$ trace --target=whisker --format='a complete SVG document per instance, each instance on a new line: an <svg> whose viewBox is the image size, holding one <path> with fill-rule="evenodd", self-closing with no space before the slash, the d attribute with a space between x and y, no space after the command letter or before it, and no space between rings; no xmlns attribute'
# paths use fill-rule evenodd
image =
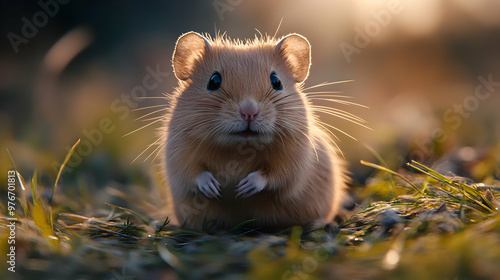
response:
<svg viewBox="0 0 500 280"><path fill-rule="evenodd" d="M277 100L272 100L274 99L273 97L270 101L275 104L280 101L293 95L293 93L289 94L280 98Z"/></svg>
<svg viewBox="0 0 500 280"><path fill-rule="evenodd" d="M216 127L212 127L210 133L209 133L202 139L198 145L195 150L195 152L197 152L203 142L210 136L214 136L216 132L218 132L220 128L221 128L226 124L222 123L220 123L215 126Z"/></svg>
<svg viewBox="0 0 500 280"><path fill-rule="evenodd" d="M311 107L315 109L319 109L327 111L332 113L341 115L358 121L362 123L366 123L367 122L363 119L353 114L340 109L317 105L311 105Z"/></svg>
<svg viewBox="0 0 500 280"><path fill-rule="evenodd" d="M214 132L212 133L212 137L216 138L217 137L218 137L223 134L224 130L223 132L224 125L220 125L222 126L218 126Z"/></svg>
<svg viewBox="0 0 500 280"><path fill-rule="evenodd" d="M254 28L259 34L261 38L263 38L263 34L256 28Z"/></svg>
<svg viewBox="0 0 500 280"><path fill-rule="evenodd" d="M294 127L292 126L288 123L280 122L279 125L280 125L287 131L294 131ZM289 133L293 139L294 142L297 143L297 139L296 139L294 134L293 133Z"/></svg>
<svg viewBox="0 0 500 280"><path fill-rule="evenodd" d="M219 89L219 90L222 94L228 98L228 100L234 101L234 100L226 90L221 86Z"/></svg>
<svg viewBox="0 0 500 280"><path fill-rule="evenodd" d="M168 110L170 108L162 108L164 109L160 109L149 113L135 119L135 121L142 119L153 114L164 111Z"/></svg>
<svg viewBox="0 0 500 280"><path fill-rule="evenodd" d="M159 117L154 117L141 120L145 122L147 121L151 121L154 120L163 119L166 117L162 116L157 116Z"/></svg>
<svg viewBox="0 0 500 280"><path fill-rule="evenodd" d="M211 98L214 98L221 102L225 102L227 100L222 97L214 94L215 95L211 95Z"/></svg>
<svg viewBox="0 0 500 280"><path fill-rule="evenodd" d="M320 113L328 114L328 115L342 119L355 124L366 128L367 129L372 130L369 127L365 126L359 122L355 120L351 119L348 118L340 115L337 115L330 113L320 111Z"/></svg>
<svg viewBox="0 0 500 280"><path fill-rule="evenodd" d="M157 150L162 148L162 145L158 145L157 148L152 151L149 156L144 159L143 162L146 162L156 151L157 153ZM156 155L155 157L152 161L153 163L155 158L156 160Z"/></svg>
<svg viewBox="0 0 500 280"><path fill-rule="evenodd" d="M345 160L345 156L340 148L336 142L332 139L328 133L324 132L323 133L330 141L336 148L335 150L328 142L329 141L326 141L331 150L337 155L338 155L337 151L339 152L343 159L344 158ZM328 130L332 136L333 135L337 140L338 138L334 133L329 130ZM340 141L339 139L338 141Z"/></svg>
<svg viewBox="0 0 500 280"><path fill-rule="evenodd" d="M153 163L155 161L160 154L164 149L164 146L163 145L159 145L161 148L160 149L155 156L152 161Z"/></svg>
<svg viewBox="0 0 500 280"><path fill-rule="evenodd" d="M276 92L276 90L275 90L271 87L270 87L264 98L265 101L267 101L270 97L272 93Z"/></svg>
<svg viewBox="0 0 500 280"><path fill-rule="evenodd" d="M355 116L351 116L347 114L340 112L337 111L320 108L314 108L312 109L316 112L318 112L331 115L332 116L338 117L342 117L346 118L350 120L356 121L360 123L367 123L366 121L360 118Z"/></svg>
<svg viewBox="0 0 500 280"><path fill-rule="evenodd" d="M343 81L329 82L325 82L306 88L304 88L303 91L304 91L314 88L325 86L331 85L345 83L352 82L355 80L345 80Z"/></svg>
<svg viewBox="0 0 500 280"><path fill-rule="evenodd" d="M333 95L334 92L336 94L341 93L345 93L341 91L316 91L314 92L303 92L306 96L322 94L327 94L327 96L332 97L349 98L353 98L352 96L342 95Z"/></svg>
<svg viewBox="0 0 500 280"><path fill-rule="evenodd" d="M369 107L358 103L346 101L344 100L333 99L325 98L318 98L314 97L312 98L308 98L312 100L328 101L337 103L345 105L351 105L358 106L360 107L369 109Z"/></svg>
<svg viewBox="0 0 500 280"><path fill-rule="evenodd" d="M316 120L317 124L321 126L331 132L330 129L329 129L324 126L327 126L339 132L356 141L358 140L349 134L340 129L325 122L318 120ZM340 140L336 135L332 133L339 142Z"/></svg>
<svg viewBox="0 0 500 280"><path fill-rule="evenodd" d="M213 110L219 110L221 109L221 106L215 105L211 105L208 104L204 105L206 109L207 108L214 109L211 111L213 112Z"/></svg>
<svg viewBox="0 0 500 280"><path fill-rule="evenodd" d="M138 111L148 109L160 107L165 107L165 104L160 104L162 105L156 105L144 107L133 109L130 111Z"/></svg>
<svg viewBox="0 0 500 280"><path fill-rule="evenodd" d="M169 134L166 136L167 140L164 146L166 147L169 143L171 141L177 137L177 136L183 132L185 131L181 130L171 137L170 138L170 134Z"/></svg>
<svg viewBox="0 0 500 280"><path fill-rule="evenodd" d="M314 105L310 107L312 107L314 111L318 110L322 110L332 114L339 115L358 121L361 123L367 123L367 121L353 114L340 109L333 108L321 106L316 106Z"/></svg>
<svg viewBox="0 0 500 280"><path fill-rule="evenodd" d="M285 137L283 130L277 126L273 124L272 129L278 136L280 138L282 145L283 149L285 149L285 146L284 141L282 137L282 136Z"/></svg>
<svg viewBox="0 0 500 280"><path fill-rule="evenodd" d="M319 119L319 117L315 117L315 123L322 127L323 129L328 131L337 141L341 142L340 138L332 131L324 125L327 124L325 125L331 126L331 125L324 122ZM338 128L332 127L336 130Z"/></svg>
<svg viewBox="0 0 500 280"><path fill-rule="evenodd" d="M317 161L319 161L319 157L317 151L316 146L314 142L311 138L311 137L301 130L299 131L308 139L312 146L316 156Z"/></svg>
<svg viewBox="0 0 500 280"><path fill-rule="evenodd" d="M142 97L138 96L140 97L134 97L137 99L162 99L164 100L169 98L169 96L148 96Z"/></svg>
<svg viewBox="0 0 500 280"><path fill-rule="evenodd" d="M356 119L349 116L347 116L343 114L330 111L321 109L317 109L316 108L317 112L329 115L335 117L341 118L347 120L351 121L349 122L353 122L361 124L364 123L357 120Z"/></svg>
<svg viewBox="0 0 500 280"><path fill-rule="evenodd" d="M275 108L280 109L280 108L291 104L295 104L297 102L293 100L292 101L286 102L282 102L278 104L275 105ZM299 107L295 106L295 108L302 108L303 110L304 106Z"/></svg>
<svg viewBox="0 0 500 280"><path fill-rule="evenodd" d="M316 109L316 111L323 113L328 114L332 116L340 118L360 126L370 130L374 130L369 127L364 125L361 123L357 122L357 121L341 115L332 113L327 111L324 111L320 109Z"/></svg>
<svg viewBox="0 0 500 280"><path fill-rule="evenodd" d="M282 17L276 30L272 38L275 38L281 26L283 19L283 17Z"/></svg>
<svg viewBox="0 0 500 280"><path fill-rule="evenodd" d="M306 93L306 96L309 98L344 98L349 99L355 98L351 96L341 95L326 94L323 92L312 92L310 93Z"/></svg>
<svg viewBox="0 0 500 280"><path fill-rule="evenodd" d="M189 121L189 123L193 123L193 119L197 120L197 117L203 117L205 120L207 116L208 117L214 117L214 118L218 116L216 113L210 110L197 110L201 112L181 117L179 117L175 119L178 123L182 123L182 127L185 127L184 121ZM201 121L203 120L198 120Z"/></svg>
<svg viewBox="0 0 500 280"><path fill-rule="evenodd" d="M289 110L304 109L304 106L297 106L293 107L278 108L276 109L280 111ZM280 105L282 105L281 103Z"/></svg>
<svg viewBox="0 0 500 280"><path fill-rule="evenodd" d="M145 128L154 124L163 120L163 118L161 119L159 119L143 126L137 129L122 136L123 137L129 136L130 135L136 132Z"/></svg>
<svg viewBox="0 0 500 280"><path fill-rule="evenodd" d="M158 142L162 140L162 138L158 138L158 139L145 148L139 155L135 158L134 159L130 164L132 164L140 157L150 148L155 145L159 143Z"/></svg>

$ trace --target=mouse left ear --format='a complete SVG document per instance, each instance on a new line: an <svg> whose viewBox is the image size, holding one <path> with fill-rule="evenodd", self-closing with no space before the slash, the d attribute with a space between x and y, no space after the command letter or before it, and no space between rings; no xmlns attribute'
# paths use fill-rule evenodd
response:
<svg viewBox="0 0 500 280"><path fill-rule="evenodd" d="M311 49L308 40L304 37L298 34L289 34L282 39L276 46L277 52L285 58L292 71L292 73L296 82L299 83L303 82L308 76L311 62Z"/></svg>
<svg viewBox="0 0 500 280"><path fill-rule="evenodd" d="M176 44L172 59L173 63L173 67L175 76L180 80L185 80L189 78L192 73L196 60L201 58L210 48L211 50L211 45L207 39L203 36L198 33L194 32L189 32L179 37Z"/></svg>

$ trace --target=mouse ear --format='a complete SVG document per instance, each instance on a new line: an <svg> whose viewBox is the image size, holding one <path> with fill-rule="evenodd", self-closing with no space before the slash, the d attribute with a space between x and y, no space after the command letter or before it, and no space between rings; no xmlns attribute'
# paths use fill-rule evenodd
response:
<svg viewBox="0 0 500 280"><path fill-rule="evenodd" d="M193 70L195 61L199 58L205 54L205 52L211 48L211 46L207 39L198 33L194 32L189 32L179 37L177 41L172 60L173 62L173 67L175 76L180 80L184 80L188 79Z"/></svg>
<svg viewBox="0 0 500 280"><path fill-rule="evenodd" d="M276 50L285 58L289 66L290 66L295 79L298 83L302 82L306 79L308 75L311 62L310 47L308 40L304 37L298 34L289 34L282 39L276 46Z"/></svg>

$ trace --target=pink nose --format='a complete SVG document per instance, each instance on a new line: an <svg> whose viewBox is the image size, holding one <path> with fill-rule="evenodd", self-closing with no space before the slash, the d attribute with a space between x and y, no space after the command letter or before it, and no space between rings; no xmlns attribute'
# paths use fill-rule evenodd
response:
<svg viewBox="0 0 500 280"><path fill-rule="evenodd" d="M240 108L240 114L242 118L246 121L253 121L257 118L259 111L257 104L253 103L248 103L246 104Z"/></svg>

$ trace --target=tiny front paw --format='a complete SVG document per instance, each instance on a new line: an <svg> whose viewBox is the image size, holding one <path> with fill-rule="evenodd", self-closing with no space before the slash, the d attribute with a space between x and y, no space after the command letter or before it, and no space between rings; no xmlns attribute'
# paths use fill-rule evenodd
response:
<svg viewBox="0 0 500 280"><path fill-rule="evenodd" d="M206 197L210 198L214 198L221 197L220 193L221 189L221 185L218 182L212 175L210 172L204 171L200 173L196 179L196 183L198 188Z"/></svg>
<svg viewBox="0 0 500 280"><path fill-rule="evenodd" d="M238 193L236 197L242 196L240 197L248 197L253 195L263 190L266 186L267 182L266 178L262 175L260 171L255 171L257 172L250 173L247 177L240 181L240 183L236 186Z"/></svg>

